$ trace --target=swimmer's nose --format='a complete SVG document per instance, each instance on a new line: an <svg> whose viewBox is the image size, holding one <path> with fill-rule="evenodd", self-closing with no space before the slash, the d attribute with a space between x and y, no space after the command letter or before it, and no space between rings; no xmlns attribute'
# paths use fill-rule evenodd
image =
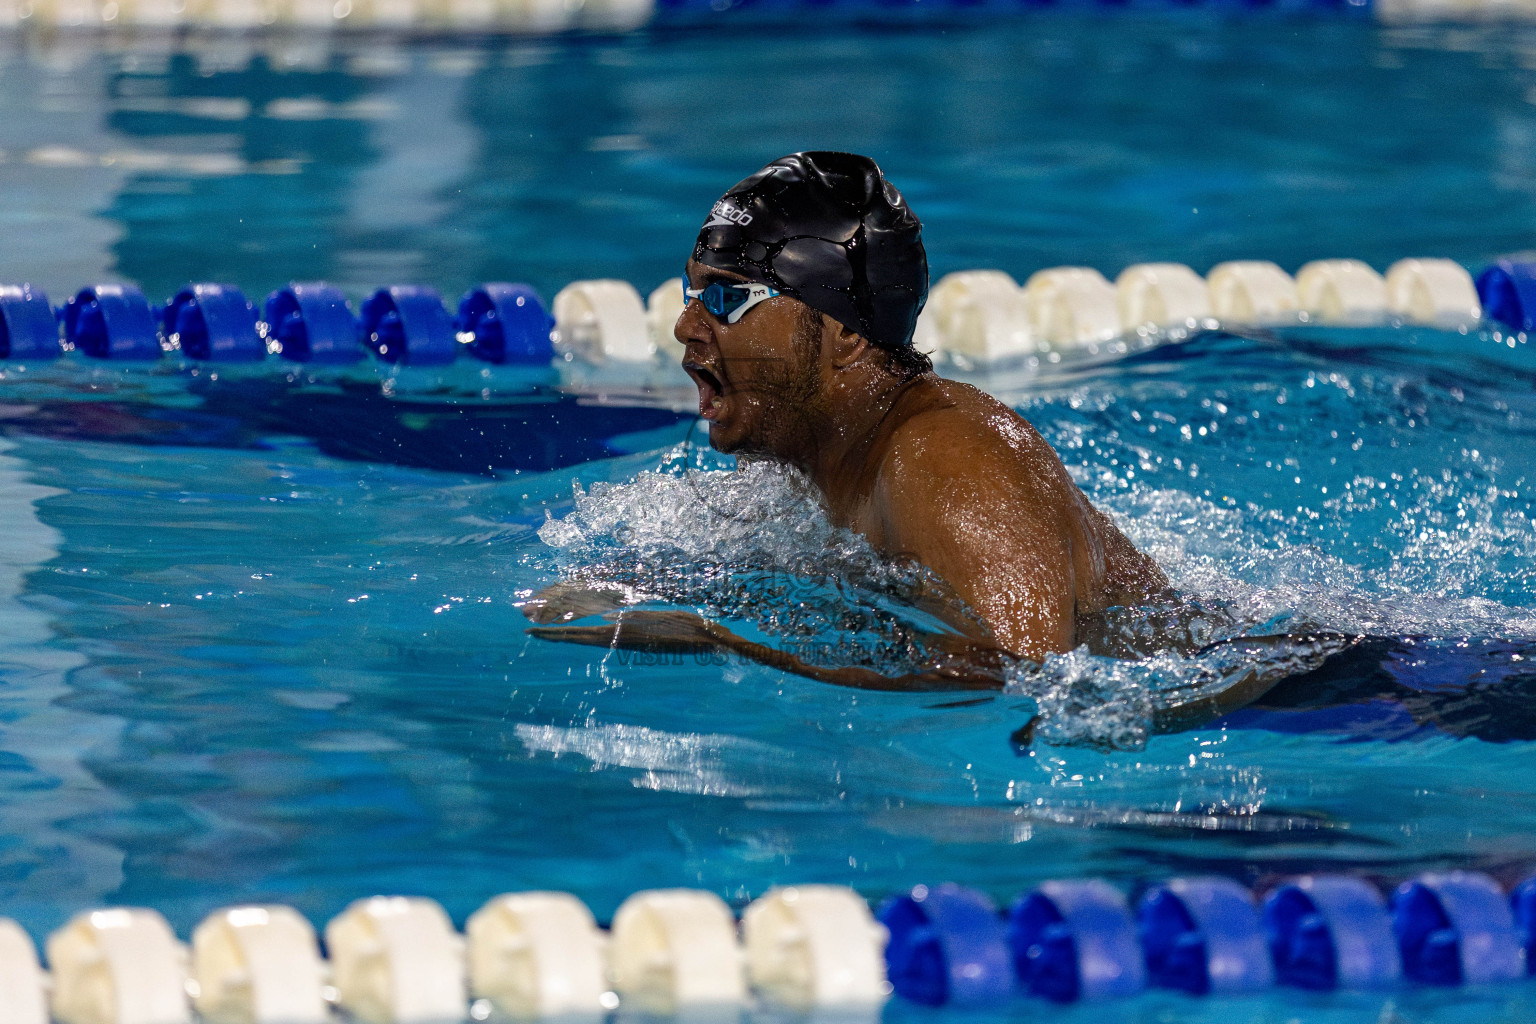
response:
<svg viewBox="0 0 1536 1024"><path fill-rule="evenodd" d="M674 337L685 346L692 342L707 344L714 340L714 335L712 318L708 315L701 301L696 298L688 302L674 327Z"/></svg>

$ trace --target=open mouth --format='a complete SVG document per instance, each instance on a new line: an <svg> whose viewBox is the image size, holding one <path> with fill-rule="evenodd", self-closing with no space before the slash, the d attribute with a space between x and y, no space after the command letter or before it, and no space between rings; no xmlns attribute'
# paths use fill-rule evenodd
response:
<svg viewBox="0 0 1536 1024"><path fill-rule="evenodd" d="M704 419L713 420L717 418L723 406L723 384L718 376L710 369L700 364L690 362L684 364L683 368L695 382L699 393L699 415Z"/></svg>

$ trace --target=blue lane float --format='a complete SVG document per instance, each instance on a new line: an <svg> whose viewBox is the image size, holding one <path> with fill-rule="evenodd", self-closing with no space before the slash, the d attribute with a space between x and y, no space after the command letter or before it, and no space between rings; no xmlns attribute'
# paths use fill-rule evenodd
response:
<svg viewBox="0 0 1536 1024"><path fill-rule="evenodd" d="M361 326L364 342L384 362L416 365L444 365L453 361L458 351L453 321L435 289L419 286L397 285L377 290L361 307Z"/></svg>
<svg viewBox="0 0 1536 1024"><path fill-rule="evenodd" d="M932 889L917 885L909 894L892 898L880 910L878 917L889 933L886 956L888 978L897 995L924 1005L989 1006L1006 1000L1014 990L1013 965L1004 926L994 904L982 893L946 883Z"/></svg>
<svg viewBox="0 0 1536 1024"><path fill-rule="evenodd" d="M1401 980L1401 961L1386 902L1375 888L1358 879L1344 876L1309 876L1293 880L1272 892L1264 903L1263 922L1278 982L1288 986L1324 991L1340 988L1375 989L1393 986Z"/></svg>
<svg viewBox="0 0 1536 1024"><path fill-rule="evenodd" d="M460 335L467 336L470 354L489 363L546 364L555 356L550 336L555 324L537 293L529 286L522 284L488 283L466 293L459 302L455 326Z"/></svg>
<svg viewBox="0 0 1536 1024"><path fill-rule="evenodd" d="M200 361L233 362L255 362L266 357L266 346L257 329L257 311L239 288L229 285L203 283L190 285L177 293L166 306L162 315L162 328L168 340L174 342L187 357Z"/></svg>
<svg viewBox="0 0 1536 1024"><path fill-rule="evenodd" d="M1536 262L1500 260L1480 273L1475 282L1478 295L1485 317L1518 331L1536 331Z"/></svg>
<svg viewBox="0 0 1536 1024"><path fill-rule="evenodd" d="M1049 882L1020 898L1011 908L1008 919L1008 938L1019 983L1030 993L1059 1003L1133 996L1145 987L1145 972L1135 924L1125 897L1115 888L1100 880Z"/></svg>
<svg viewBox="0 0 1536 1024"><path fill-rule="evenodd" d="M1512 981L1526 976L1526 954L1508 898L1489 876L1470 872L1452 872L1443 874L1426 874L1399 887L1392 897L1393 924L1406 977L1421 984L1443 986Z"/></svg>
<svg viewBox="0 0 1536 1024"><path fill-rule="evenodd" d="M1511 894L1510 899L1511 907L1526 956L1526 968L1528 974L1536 975L1536 875L1520 883Z"/></svg>
<svg viewBox="0 0 1536 1024"><path fill-rule="evenodd" d="M299 362L334 365L355 363L364 356L358 342L357 323L342 293L327 283L292 283L270 294L264 302L264 318L269 326L269 335L283 358Z"/></svg>
<svg viewBox="0 0 1536 1024"><path fill-rule="evenodd" d="M553 320L535 290L524 284L493 282L469 290L459 301L456 314L449 314L437 292L428 287L398 285L376 291L364 305L364 323L360 325L341 292L325 283L294 283L267 296L254 341L246 327L250 305L233 285L197 284L177 294L165 310L151 309L137 288L127 285L103 285L79 291L60 312L65 323L64 352L76 348L93 358L154 360L159 357L161 327L170 345L196 360L257 360L268 350L296 362L348 364L361 360L363 347L371 347L383 362L430 366L451 363L461 345L477 358L493 364L548 364L555 356L551 342ZM1536 331L1536 260L1503 259L1483 270L1475 282L1485 321L1522 331ZM47 301L40 291L24 286L0 286L0 358L50 358L47 330L36 313Z"/></svg>
<svg viewBox="0 0 1536 1024"><path fill-rule="evenodd" d="M1256 991L1272 986L1274 977L1259 912L1247 890L1227 878L1179 878L1150 888L1138 904L1137 917L1148 977L1152 985L1198 994L1227 994Z"/></svg>
<svg viewBox="0 0 1536 1024"><path fill-rule="evenodd" d="M155 318L146 298L138 288L130 285L106 284L82 289L68 301L63 309L64 338L68 345L92 358L129 361L146 361L160 359L162 351Z"/></svg>
<svg viewBox="0 0 1536 1024"><path fill-rule="evenodd" d="M27 284L15 285L0 285L0 359L55 359L63 352L59 342L59 324L44 292Z"/></svg>

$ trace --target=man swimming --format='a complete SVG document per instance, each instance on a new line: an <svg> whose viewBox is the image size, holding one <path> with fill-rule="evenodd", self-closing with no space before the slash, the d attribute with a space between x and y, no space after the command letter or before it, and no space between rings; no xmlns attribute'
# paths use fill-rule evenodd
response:
<svg viewBox="0 0 1536 1024"><path fill-rule="evenodd" d="M732 188L714 205L687 264L687 304L674 329L714 448L726 454L775 460L799 468L815 486L833 523L859 532L884 556L914 559L941 579L980 618L980 626L958 622L957 657L982 678L996 672L997 654L1037 661L1077 646L1082 620L1113 606L1140 602L1167 586L1161 569L1085 498L1049 444L1018 413L971 386L939 378L911 340L929 285L920 222L872 159L849 153L809 152L782 157ZM552 639L656 648L720 645L821 678L836 672L790 663L686 612L618 615L612 626L533 630ZM602 600L572 600L569 593L523 606L534 621L553 624L604 609Z"/></svg>

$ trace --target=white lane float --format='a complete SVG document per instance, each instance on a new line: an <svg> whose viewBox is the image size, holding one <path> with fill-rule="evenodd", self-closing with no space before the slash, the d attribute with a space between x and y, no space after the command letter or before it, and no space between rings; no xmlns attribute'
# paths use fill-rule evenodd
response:
<svg viewBox="0 0 1536 1024"><path fill-rule="evenodd" d="M659 350L665 350L668 344L677 344L674 329L685 308L683 292L684 282L682 278L673 278L660 285L649 294L646 304L647 322L653 344Z"/></svg>
<svg viewBox="0 0 1536 1024"><path fill-rule="evenodd" d="M1384 277L1389 311L1410 323L1453 328L1474 325L1482 320L1482 308L1473 279L1468 271L1458 263L1447 259L1409 259L1394 262Z"/></svg>
<svg viewBox="0 0 1536 1024"><path fill-rule="evenodd" d="M222 29L243 30L252 30L261 28L267 15L265 5L258 0L209 0L204 18L209 25Z"/></svg>
<svg viewBox="0 0 1536 1024"><path fill-rule="evenodd" d="M344 24L349 28L367 28L402 30L413 27L421 17L421 10L417 0L339 0L333 7L333 13L339 18L345 19Z"/></svg>
<svg viewBox="0 0 1536 1024"><path fill-rule="evenodd" d="M853 890L838 886L810 885L773 889L752 903L743 914L742 929L751 986L766 1003L797 1011L834 1008L856 1014L875 1015L889 993L883 956L887 937L886 930L874 920L865 901Z"/></svg>
<svg viewBox="0 0 1536 1024"><path fill-rule="evenodd" d="M163 916L154 910L118 908L81 913L49 937L45 945L53 982L52 1015L61 1024L189 1024L191 1016L187 990L187 955Z"/></svg>
<svg viewBox="0 0 1536 1024"><path fill-rule="evenodd" d="M529 33L548 33L566 30L571 27L572 6L564 0L505 0L503 8L506 13L505 26L514 30Z"/></svg>
<svg viewBox="0 0 1536 1024"><path fill-rule="evenodd" d="M627 32L640 28L649 22L655 11L655 0L577 0L575 6L577 13L576 19L579 27L588 31L611 32Z"/></svg>
<svg viewBox="0 0 1536 1024"><path fill-rule="evenodd" d="M572 282L555 295L552 311L556 324L552 339L557 353L579 357L594 363L619 362L632 363L649 361L656 352L644 304L637 290L629 282L613 279Z"/></svg>
<svg viewBox="0 0 1536 1024"><path fill-rule="evenodd" d="M187 5L177 0L117 0L115 19L123 24L164 29L179 26L188 20Z"/></svg>
<svg viewBox="0 0 1536 1024"><path fill-rule="evenodd" d="M1211 300L1206 281L1187 266L1176 263L1146 263L1131 266L1122 271L1115 283L1118 313L1122 330L1129 331L1148 326L1158 328L1193 325L1211 315Z"/></svg>
<svg viewBox="0 0 1536 1024"><path fill-rule="evenodd" d="M558 1018L567 1024L601 1020L612 1002L605 977L604 938L587 906L570 894L554 892L528 892L497 896L469 918L466 929L468 972L472 998L486 1000L501 1014L525 1020Z"/></svg>
<svg viewBox="0 0 1536 1024"><path fill-rule="evenodd" d="M1294 321L1300 308L1300 300L1295 280L1279 266L1269 261L1229 261L1217 265L1209 271L1206 278L1213 315L1221 321L1249 325L1271 324Z"/></svg>
<svg viewBox="0 0 1536 1024"><path fill-rule="evenodd" d="M732 912L718 896L694 889L649 890L634 894L619 907L612 922L609 947L609 975L626 1011L691 1020L725 1021L737 1018L747 998L742 959Z"/></svg>
<svg viewBox="0 0 1536 1024"><path fill-rule="evenodd" d="M204 1024L324 1024L330 1015L323 993L325 973L313 926L294 909L284 906L240 906L214 912L195 929L192 938L192 977L195 983L195 1006Z"/></svg>
<svg viewBox="0 0 1536 1024"><path fill-rule="evenodd" d="M1051 346L1068 348L1095 344L1116 338L1122 331L1115 288L1096 269L1084 267L1058 267L1038 271L1026 281L1023 291L1029 318L1040 338Z"/></svg>
<svg viewBox="0 0 1536 1024"><path fill-rule="evenodd" d="M337 27L340 21L335 15L336 7L334 0L328 3L324 0L284 0L284 2L273 4L269 9L281 22L309 32L317 32L329 30Z"/></svg>
<svg viewBox="0 0 1536 1024"><path fill-rule="evenodd" d="M33 943L25 931L13 920L0 918L0 1024L48 1024L48 1011L46 995L46 980L39 964Z"/></svg>
<svg viewBox="0 0 1536 1024"><path fill-rule="evenodd" d="M945 354L978 364L992 363L1032 353L1041 347L1021 289L1009 274L994 270L952 272L944 276L931 289L914 335L914 345L927 354Z"/></svg>
<svg viewBox="0 0 1536 1024"><path fill-rule="evenodd" d="M294 28L317 34L341 30L428 28L448 32L505 31L545 34L575 29L600 32L626 32L645 26L655 14L655 0L200 0L191 4L173 0L0 0L0 29L31 23L54 28L172 28L182 26L245 30Z"/></svg>
<svg viewBox="0 0 1536 1024"><path fill-rule="evenodd" d="M372 1024L434 1024L463 1018L467 1004L462 941L441 906L429 899L400 897L377 897L356 901L324 928L338 1004L357 1020Z"/></svg>
<svg viewBox="0 0 1536 1024"><path fill-rule="evenodd" d="M1381 275L1363 261L1352 259L1326 259L1307 263L1297 272L1296 281L1301 308L1315 323L1342 326L1367 324L1384 319L1388 309L1386 285Z"/></svg>

